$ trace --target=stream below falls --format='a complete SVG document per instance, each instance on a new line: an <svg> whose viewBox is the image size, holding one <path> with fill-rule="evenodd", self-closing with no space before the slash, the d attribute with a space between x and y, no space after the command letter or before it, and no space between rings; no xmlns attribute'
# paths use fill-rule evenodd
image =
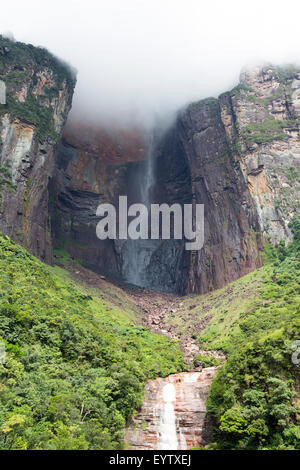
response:
<svg viewBox="0 0 300 470"><path fill-rule="evenodd" d="M133 420L132 424L126 431L126 439L132 450L186 450L196 447L204 446L208 439L206 404L211 384L218 368L212 367L198 372L191 372L175 374L168 377L148 381L146 388L144 404L140 412Z"/></svg>

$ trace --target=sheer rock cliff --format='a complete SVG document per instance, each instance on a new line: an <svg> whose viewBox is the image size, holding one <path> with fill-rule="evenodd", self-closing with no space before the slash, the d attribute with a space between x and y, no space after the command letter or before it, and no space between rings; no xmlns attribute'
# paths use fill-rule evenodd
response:
<svg viewBox="0 0 300 470"><path fill-rule="evenodd" d="M54 157L57 145L71 105L75 81L74 75L67 66L54 57L46 50L21 43L16 43L0 37L0 77L2 84L2 98L0 106L0 187L1 191L0 212L0 230L31 250L33 254L48 262L52 262L51 223L48 210L49 200L48 183L54 169Z"/></svg>
<svg viewBox="0 0 300 470"><path fill-rule="evenodd" d="M261 266L263 242L277 243L282 239L289 241L292 235L288 225L300 207L299 191L300 143L299 135L300 91L300 71L295 67L266 66L242 72L239 86L217 98L210 98L193 103L179 111L173 123L164 132L156 129L153 134L154 144L151 154L153 177L149 194L149 202L173 204L205 204L205 242L201 251L189 252L185 250L185 240L159 240L133 244L116 240L99 241L96 236L96 210L99 203L107 202L118 206L119 195L128 195L128 205L139 201L145 180L143 175L149 170L149 133L142 128L110 128L70 121L64 126L70 109L75 82L73 73L45 50L0 38L0 186L1 192L0 229L25 246L42 259L52 263L52 247L62 247L88 267L119 281L130 282L138 264L140 285L148 288L180 293L203 293L220 287Z"/></svg>

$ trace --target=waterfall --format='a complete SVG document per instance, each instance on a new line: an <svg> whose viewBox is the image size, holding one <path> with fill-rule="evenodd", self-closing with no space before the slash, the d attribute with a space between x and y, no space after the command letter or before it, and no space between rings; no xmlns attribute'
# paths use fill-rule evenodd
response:
<svg viewBox="0 0 300 470"><path fill-rule="evenodd" d="M141 200L140 202L146 205L149 210L151 203L151 190L153 187L155 182L154 165L154 138L152 133L149 138L148 147L146 157L146 167L143 175L140 181L140 194Z"/></svg>
<svg viewBox="0 0 300 470"><path fill-rule="evenodd" d="M176 392L175 387L173 383L167 383L163 388L163 398L164 402L161 411L160 421L159 428L159 433L158 450L178 450L178 443L176 427L176 417L175 413L174 404L176 401Z"/></svg>
<svg viewBox="0 0 300 470"><path fill-rule="evenodd" d="M151 257L160 242L156 240L132 240L128 239L123 245L122 250L122 276L125 281L131 284L143 287L147 287L147 266L149 265ZM155 167L154 163L155 159L155 153L154 138L153 134L150 134L148 142L145 163L141 176L136 181L137 189L136 187L137 201L134 202L145 204L149 211L151 204L151 192L155 183Z"/></svg>
<svg viewBox="0 0 300 470"><path fill-rule="evenodd" d="M163 398L163 405L159 404L158 406L160 410L160 418L158 432L158 450L173 450L186 449L187 443L182 428L180 427L180 423L176 422L176 413L174 407L178 399L182 398L185 388L185 384L195 384L201 375L198 371L194 373L188 373L179 375L180 379L177 383L177 389L178 393L176 395L176 389L175 384L171 382L166 384L163 388L162 392ZM176 384L176 375L169 378L171 380L175 380Z"/></svg>
<svg viewBox="0 0 300 470"><path fill-rule="evenodd" d="M184 450L205 446L207 437L206 420L206 403L212 382L217 372L218 367L211 367L198 372L186 372L175 374L165 378L160 378L147 382L145 401L139 414L134 420L133 424L126 431L127 440L134 450Z"/></svg>

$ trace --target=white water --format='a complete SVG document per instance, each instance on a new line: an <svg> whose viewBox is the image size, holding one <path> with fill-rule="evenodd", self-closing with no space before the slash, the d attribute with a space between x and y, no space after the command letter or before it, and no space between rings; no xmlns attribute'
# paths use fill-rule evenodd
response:
<svg viewBox="0 0 300 470"><path fill-rule="evenodd" d="M141 200L140 202L144 204L149 208L151 203L151 190L153 187L155 182L154 161L154 140L152 135L150 135L149 140L146 158L146 167L144 175L141 179L140 186Z"/></svg>
<svg viewBox="0 0 300 470"><path fill-rule="evenodd" d="M123 278L129 283L137 286L144 287L147 282L147 267L150 262L153 253L158 245L158 240L134 240L128 239L124 245L122 249L123 262L122 266L122 270Z"/></svg>
<svg viewBox="0 0 300 470"><path fill-rule="evenodd" d="M158 450L172 450L187 449L187 443L183 433L176 421L176 414L174 406L178 397L176 395L176 388L173 382L164 385L162 392L163 403L160 407L160 416L158 432ZM180 383L179 391L184 389L184 384L192 384L197 382L201 374L198 372L192 373L182 374L183 379Z"/></svg>
<svg viewBox="0 0 300 470"><path fill-rule="evenodd" d="M169 383L164 386L163 391L163 397L164 403L162 408L159 426L159 435L158 450L178 450L178 443L176 427L176 419L174 406L174 402L176 402L176 392L174 384Z"/></svg>
<svg viewBox="0 0 300 470"><path fill-rule="evenodd" d="M147 284L147 274L146 270L153 253L159 245L159 241L155 240L132 240L128 239L124 244L122 250L123 263L122 264L122 273L123 279L132 284L143 287ZM139 199L135 202L144 204L149 210L151 203L151 191L155 183L154 158L154 139L151 134L149 138L145 164L143 174L139 180L137 180L137 194Z"/></svg>
<svg viewBox="0 0 300 470"><path fill-rule="evenodd" d="M199 378L200 374L199 372L194 372L196 373L191 373L184 375L184 378L183 383L193 383L197 382L198 378Z"/></svg>

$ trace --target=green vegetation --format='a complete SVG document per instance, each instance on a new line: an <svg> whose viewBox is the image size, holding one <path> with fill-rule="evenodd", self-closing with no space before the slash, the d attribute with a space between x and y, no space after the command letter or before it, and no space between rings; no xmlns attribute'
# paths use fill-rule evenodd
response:
<svg viewBox="0 0 300 470"><path fill-rule="evenodd" d="M285 170L284 172L290 184L300 183L300 174L298 170L298 169L293 166L292 166Z"/></svg>
<svg viewBox="0 0 300 470"><path fill-rule="evenodd" d="M14 70L14 75L8 75L13 83L20 77L19 73L24 74L25 70L24 69L33 67L36 72L44 68L50 68L54 72L56 79L56 83L58 87L65 81L68 87L70 92L72 92L75 81L75 70L70 67L70 65L54 56L45 48L37 47L30 44L25 44L21 42L15 42L0 35L0 47L9 49L9 52L0 56L0 68L3 75Z"/></svg>
<svg viewBox="0 0 300 470"><path fill-rule="evenodd" d="M0 165L0 208L1 210L2 194L2 190L3 188L7 188L11 191L15 191L16 187L15 186L11 180L11 175L10 168L7 166Z"/></svg>
<svg viewBox="0 0 300 470"><path fill-rule="evenodd" d="M37 130L37 134L40 141L44 141L48 137L57 140L58 136L55 130L53 115L53 110L50 104L52 98L58 96L63 83L65 83L70 97L72 96L75 83L74 73L69 66L50 54L46 49L11 41L0 36L0 47L4 52L0 56L0 79L4 81L7 87L7 101L6 105L0 105L0 114L9 113L12 117L20 119L34 124ZM38 74L46 70L51 70L53 74L53 84L45 88L45 93L37 96L32 93L34 87L38 81ZM19 102L16 98L16 92L21 90L22 85L27 85L28 91L26 98L24 102Z"/></svg>
<svg viewBox="0 0 300 470"><path fill-rule="evenodd" d="M182 355L177 346L166 338L134 324L127 313L90 294L68 281L63 269L56 268L57 274L2 234L0 240L0 339L5 342L7 355L5 364L0 365L0 449L114 449L122 447L122 430L126 422L143 401L144 385L148 378L168 375L185 369Z"/></svg>
<svg viewBox="0 0 300 470"><path fill-rule="evenodd" d="M214 417L215 425L214 447L221 449L300 449L300 425L299 421L300 397L295 392L295 385L299 378L299 366L292 363L292 354L295 349L295 341L299 340L300 322L300 219L296 218L291 225L295 238L294 242L286 249L283 241L277 249L269 248L267 254L271 263L261 270L264 275L264 281L252 303L252 307L246 309L240 308L229 332L225 327L224 342L221 335L220 318L215 318L214 327L200 335L200 340L212 348L214 343L226 350L228 358L213 383L208 403L208 411Z"/></svg>
<svg viewBox="0 0 300 470"><path fill-rule="evenodd" d="M48 136L57 142L59 135L55 131L53 114L53 110L51 106L47 107L40 104L35 96L29 95L24 103L20 103L13 98L11 94L7 94L7 104L2 107L9 113L11 117L21 119L24 121L34 124L37 130L37 136L42 143ZM1 111L1 104L0 106L0 113Z"/></svg>
<svg viewBox="0 0 300 470"><path fill-rule="evenodd" d="M290 65L283 66L279 66L275 67L276 73L281 83L285 84L288 82L298 78L299 68L300 67L293 64L288 64Z"/></svg>
<svg viewBox="0 0 300 470"><path fill-rule="evenodd" d="M268 118L261 122L257 122L246 125L241 130L242 135L248 147L254 143L261 144L273 141L274 140L284 140L288 139L288 135L282 130L290 127L293 125L293 121L276 120L273 118Z"/></svg>
<svg viewBox="0 0 300 470"><path fill-rule="evenodd" d="M191 295L182 300L181 307L176 310L176 315L169 314L164 321L177 332L198 339L201 351L222 351L228 356L213 382L207 408L214 422L214 432L212 448L223 449L280 449L299 448L300 439L299 428L300 405L299 384L299 366L292 363L292 355L296 348L295 342L300 339L300 219L296 216L290 226L294 234L294 242L287 247L283 241L277 247L267 246L265 250L265 266L216 291L199 296ZM211 365L202 357L202 353L199 358L204 360L203 365Z"/></svg>
<svg viewBox="0 0 300 470"><path fill-rule="evenodd" d="M193 362L195 367L199 367L200 366L204 368L219 366L221 363L222 362L221 359L215 357L207 354L199 354L197 355L196 355Z"/></svg>

